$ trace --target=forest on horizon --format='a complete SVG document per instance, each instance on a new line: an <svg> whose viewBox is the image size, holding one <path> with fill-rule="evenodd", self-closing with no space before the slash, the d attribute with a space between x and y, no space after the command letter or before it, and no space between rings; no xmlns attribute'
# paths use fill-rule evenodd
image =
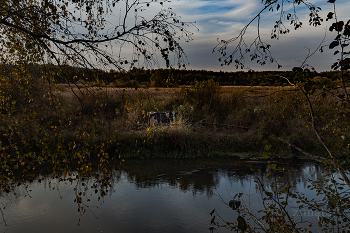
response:
<svg viewBox="0 0 350 233"><path fill-rule="evenodd" d="M182 85L193 85L197 82L212 80L223 86L289 86L288 80L293 83L313 79L328 85L332 83L335 85L341 78L341 71L334 71L316 72L306 69L303 71L298 70L290 71L255 71L251 70L245 71L231 71L233 72L221 71L193 70L179 69L142 69L134 68L128 71L116 71L114 70L106 71L95 69L80 68L69 66L63 66L59 67L54 65L27 65L33 77L41 77L41 73L44 69L46 73L48 70L50 75L58 83L67 83L96 82L96 85L112 85L118 87L174 87ZM11 71L11 67L8 67L7 71ZM302 75L296 75L302 71Z"/></svg>

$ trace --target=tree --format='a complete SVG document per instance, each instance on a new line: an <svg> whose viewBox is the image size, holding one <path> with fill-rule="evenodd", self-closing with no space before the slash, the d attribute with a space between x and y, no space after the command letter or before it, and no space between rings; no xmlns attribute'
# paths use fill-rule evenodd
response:
<svg viewBox="0 0 350 233"><path fill-rule="evenodd" d="M126 0L109 0L101 1L79 0L27 0L23 1L15 0L6 1L2 0L0 6L0 45L2 49L1 61L12 63L28 62L33 63L48 61L58 64L68 64L91 68L96 67L105 68L109 66L118 69L122 69L123 65L152 67L159 64L157 58L159 52L165 61L167 68L175 64L179 67L187 63L186 56L179 42L181 38L188 42L193 34L186 29L191 23L181 21L179 17L169 8L163 8L163 1L157 3L162 7L155 15L147 16L147 9L150 5L154 5L158 1ZM130 51L123 54L123 49L127 49ZM133 55L126 59L129 52ZM173 52L175 59L170 59ZM116 44L117 49L113 51L113 49Z"/></svg>
<svg viewBox="0 0 350 233"><path fill-rule="evenodd" d="M244 68L247 59L254 61L261 65L264 65L268 63L277 63L278 68L282 67L270 52L271 45L262 39L260 33L261 15L267 12L278 12L279 16L274 23L271 33L271 39L279 39L281 35L288 34L290 31L284 22L289 22L293 27L296 30L302 26L303 24L300 20L296 12L297 8L303 6L309 9L309 24L318 27L323 21L319 14L322 8L316 6L305 0L295 0L291 1L281 0L261 0L264 6L249 23L244 26L238 35L230 39L225 39L219 40L219 42L213 51L219 52L222 56L219 60L222 66L227 65L234 64L236 68ZM246 42L245 35L248 28L255 22L257 23L257 34L255 38L252 42ZM233 51L228 51L229 46L233 45ZM286 10L291 9L290 12Z"/></svg>
<svg viewBox="0 0 350 233"><path fill-rule="evenodd" d="M218 60L223 61L221 65L229 65L233 62L237 68L244 67L247 54L250 54L251 60L257 60L260 65L264 65L267 61L274 62L278 62L273 58L269 48L272 46L261 40L259 29L261 14L267 10L272 11L276 10L280 12L280 16L273 28L271 34L271 39L278 39L281 34L285 34L290 32L283 22L285 20L289 21L294 28L296 30L302 26L302 22L298 19L295 8L300 5L306 6L309 10L309 25L318 26L324 21L319 15L321 8L314 5L307 1L301 0L288 1L282 0L265 0L264 3L264 8L243 28L238 36L228 40L221 40L215 49L223 56ZM350 52L344 49L349 45L350 37L350 20L345 23L336 17L336 9L335 0L330 0L327 2L334 5L334 11L327 14L326 20L334 19L335 21L329 29L332 33L334 30L337 34L333 41L328 45L329 49L340 48L334 52L334 55L340 54L340 58L331 66L332 70L341 70L341 83L344 94L337 95L342 104L350 104L350 101L347 89L348 81L345 77L345 71L350 70L350 60L349 56ZM336 160L335 156L320 134L315 124L315 115L310 95L314 94L317 87L316 82L312 80L314 76L310 74L309 66L315 71L312 66L307 63L308 59L315 54L318 49L323 53L324 46L324 38L316 51L310 52L300 66L292 69L295 73L295 77L299 76L303 76L302 81L298 83L292 83L286 78L291 85L297 87L304 95L309 106L312 128L322 144L326 149L332 160ZM246 30L252 23L252 22L257 19L258 26L257 36L251 44L246 44L244 38ZM227 48L229 43L237 42L235 49L228 56ZM289 13L284 10L288 3L292 4L294 10L293 13ZM323 87L322 97L325 98L327 95L326 91L329 92L332 87ZM343 177L350 188L350 182L347 178ZM330 95L335 95L332 91ZM279 68L282 66L277 63ZM312 155L302 152L310 156Z"/></svg>
<svg viewBox="0 0 350 233"><path fill-rule="evenodd" d="M192 33L187 29L193 23L181 21L179 16L169 8L162 6L168 1L144 0L106 0L102 1L78 0L0 0L0 122L0 165L1 169L0 176L0 192L10 190L9 179L15 179L16 170L20 170L23 180L31 179L32 172L44 165L53 166L53 172L73 167L83 174L91 172L91 158L96 158L99 168L104 171L104 164L108 162L109 155L106 151L117 144L115 137L116 128L110 127L112 120L110 116L127 108L127 94L119 93L118 100L107 91L98 93L90 86L100 81L98 76L111 69L121 71L120 75L125 76L124 70L133 67L142 67L149 68L162 65L158 60L159 54L167 67L181 67L187 65L187 58L180 44L182 40L190 42ZM69 86L63 89L73 91L74 97L64 101L56 81L65 79ZM83 88L75 83L88 75L90 83L83 82ZM148 14L150 6L157 13Z"/></svg>
<svg viewBox="0 0 350 233"><path fill-rule="evenodd" d="M348 174L344 169L349 163L349 141L350 137L349 130L350 100L347 88L349 84L350 52L347 48L350 40L350 20L344 21L337 18L336 0L328 0L328 4L333 4L333 11L327 13L326 20L334 20L328 31L336 34L332 42L327 45L324 38L315 51L310 51L300 66L293 68L294 75L292 83L288 78L284 77L289 83L302 93L309 111L308 126L315 134L319 142L327 152L327 157L314 155L278 136L265 132L270 138L279 140L289 145L309 157L323 162L330 173L325 172L322 180L312 181L310 186L311 190L316 190L317 195L323 196L324 203L313 200L308 200L301 195L298 196L301 202L311 209L323 212L330 213L329 217L319 217L319 225L326 232L335 230L344 232L348 227L349 212L343 207L349 200L348 192L350 185ZM261 39L259 30L261 15L266 11L279 11L279 17L276 21L271 32L271 39L278 39L281 35L289 33L289 29L285 26L285 22L289 22L296 30L303 25L296 13L296 8L302 6L307 7L309 11L309 26L319 26L324 22L320 15L321 8L316 6L305 0L295 0L291 1L279 0L265 0L263 9L245 26L237 36L227 40L221 40L215 48L222 56L219 60L222 65L234 64L236 68L244 68L246 59L254 60L262 66L269 62L276 62L279 69L281 65L274 58L270 50L271 45ZM290 192L290 184L286 184L281 191L276 183L267 190L263 183L258 178L262 199L268 203L261 211L266 214L261 218L257 218L246 208L242 208L246 216L250 216L266 232L276 232L276 227L286 226L288 230L297 232L307 230L299 228L296 222L290 217L286 208L288 204L288 197L297 197L297 195ZM314 68L308 63L308 59L319 51L323 52L326 47L331 50L335 49L334 55L340 56L331 67L335 71L341 72L338 88L321 82ZM315 110L315 103L320 100L325 101L327 97L331 101L334 112L323 112ZM256 19L258 28L256 38L250 43L245 42L245 33ZM228 51L229 46L233 43L234 47L233 51ZM276 165L268 164L272 170L276 170ZM289 8L293 9L291 12L285 11ZM339 180L334 174L340 174ZM265 153L266 157L269 158L269 153ZM282 201L278 199L282 196ZM238 229L236 225L233 229Z"/></svg>

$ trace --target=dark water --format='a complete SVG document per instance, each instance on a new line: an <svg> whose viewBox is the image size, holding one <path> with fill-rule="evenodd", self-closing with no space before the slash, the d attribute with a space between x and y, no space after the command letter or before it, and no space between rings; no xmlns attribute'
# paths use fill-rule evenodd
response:
<svg viewBox="0 0 350 233"><path fill-rule="evenodd" d="M209 232L211 217L209 213L213 208L227 221L236 221L237 213L222 202L228 203L236 193L244 193L243 198L256 211L261 204L254 181L256 177L264 177L269 170L266 164L248 163L232 160L131 160L115 165L113 173L106 176L97 173L87 178L79 177L77 172L72 172L65 175L61 174L54 177L42 175L38 176L33 182L21 185L8 194L4 193L0 197L2 211L0 221L0 232L137 232ZM315 195L305 187L309 184L308 179L318 179L321 175L321 167L314 164L304 162L293 164L287 163L279 164L286 169L293 169L297 171L288 173L287 180L294 185L293 190L303 192L310 196ZM317 221L317 213L302 214L304 220ZM272 183L274 179L271 175L269 178L263 178L265 184ZM213 232L229 232L225 229L220 228ZM291 215L296 211L291 208ZM252 168L261 170L253 172Z"/></svg>

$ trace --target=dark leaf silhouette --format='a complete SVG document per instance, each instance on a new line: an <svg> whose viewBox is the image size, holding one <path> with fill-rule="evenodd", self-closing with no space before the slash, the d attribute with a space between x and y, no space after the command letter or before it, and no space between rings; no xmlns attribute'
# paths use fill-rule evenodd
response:
<svg viewBox="0 0 350 233"><path fill-rule="evenodd" d="M334 41L329 45L329 49L332 49L339 45L339 42L338 41Z"/></svg>
<svg viewBox="0 0 350 233"><path fill-rule="evenodd" d="M212 215L215 211L215 207L210 213L211 217Z"/></svg>
<svg viewBox="0 0 350 233"><path fill-rule="evenodd" d="M344 22L342 21L338 21L340 22L336 22L332 24L332 26L328 29L331 31L335 30L339 32L340 32L342 31L344 26Z"/></svg>
<svg viewBox="0 0 350 233"><path fill-rule="evenodd" d="M334 13L333 12L329 12L327 15L327 17L326 21L328 21L328 20L333 18Z"/></svg>
<svg viewBox="0 0 350 233"><path fill-rule="evenodd" d="M238 222L238 229L242 230L240 231L245 231L247 229L247 225L245 220L242 216L238 216L237 220Z"/></svg>
<svg viewBox="0 0 350 233"><path fill-rule="evenodd" d="M344 35L350 37L350 26L348 25L347 25L343 33Z"/></svg>
<svg viewBox="0 0 350 233"><path fill-rule="evenodd" d="M241 202L236 200L232 200L229 202L229 206L234 210L238 209L241 203Z"/></svg>

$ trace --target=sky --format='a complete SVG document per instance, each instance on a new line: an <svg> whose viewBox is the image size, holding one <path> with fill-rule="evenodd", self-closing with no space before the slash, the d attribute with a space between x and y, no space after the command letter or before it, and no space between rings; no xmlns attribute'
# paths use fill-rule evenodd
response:
<svg viewBox="0 0 350 233"><path fill-rule="evenodd" d="M240 31L263 7L261 0L173 0L172 2L164 4L164 7L170 7L180 16L183 21L194 22L199 31L195 28L189 28L194 33L192 42L182 44L188 57L189 64L186 69L192 69L221 71L236 71L235 67L231 64L230 66L221 66L218 60L221 54L212 52L217 43L217 38L226 40L238 35ZM294 67L299 66L306 57L309 51L314 51L322 41L326 34L326 38L324 45L330 44L336 35L328 30L333 21L324 21L322 25L316 28L308 25L309 13L305 7L296 7L297 13L300 19L304 23L301 29L295 30L287 21L286 24L291 32L282 36L277 40L272 40L270 35L274 23L279 17L277 12L267 12L262 14L260 28L261 35L263 40L272 46L271 49L273 57L283 66L280 70L290 70ZM329 51L327 46L324 53L317 52L308 60L308 64L312 66L318 71L322 71L331 70L331 65L335 62L338 57L333 55L333 51ZM349 20L348 12L350 9L350 1L344 0L337 0L336 3L338 18L345 21ZM315 5L321 7L322 11L320 13L321 17L325 19L328 12L332 10L333 4L327 3L327 0L309 0ZM255 63L247 62L246 68L258 71L267 70L277 70L277 63L261 66ZM256 37L257 21L254 21L247 32L246 37L247 43ZM227 50L232 51L234 44ZM292 11L291 7L288 11Z"/></svg>

